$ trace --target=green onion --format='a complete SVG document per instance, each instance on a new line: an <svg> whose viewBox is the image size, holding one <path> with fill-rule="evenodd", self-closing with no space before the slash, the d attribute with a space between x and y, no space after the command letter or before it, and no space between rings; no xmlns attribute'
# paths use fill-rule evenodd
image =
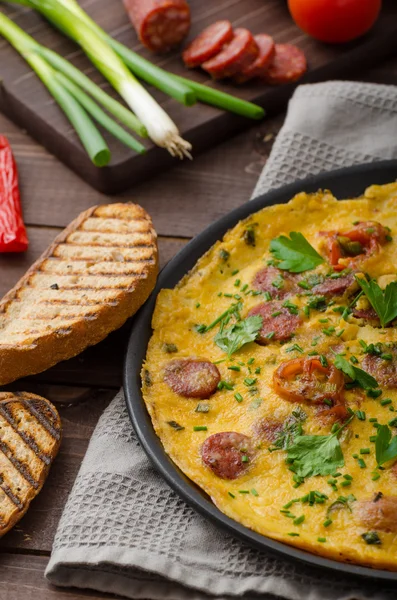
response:
<svg viewBox="0 0 397 600"><path fill-rule="evenodd" d="M111 157L109 149L105 141L84 109L69 92L63 86L56 77L56 73L41 56L35 53L37 43L28 35L2 13L0 13L0 34L18 51L39 77L66 115L76 131L92 162L99 167L107 166Z"/></svg>
<svg viewBox="0 0 397 600"><path fill-rule="evenodd" d="M140 154L144 154L146 151L145 147L108 116L100 107L96 105L94 101L74 83L61 73L56 73L56 77L60 82L85 109L97 121L115 137L128 147Z"/></svg>
<svg viewBox="0 0 397 600"><path fill-rule="evenodd" d="M159 146L166 148L171 155L182 159L186 156L190 158L191 144L182 138L175 124L166 113L131 73L109 44L102 32L89 18L74 0L29 0L29 4L40 12L81 46L91 61L124 99L145 126L151 139Z"/></svg>
<svg viewBox="0 0 397 600"><path fill-rule="evenodd" d="M105 33L83 10L74 0L60 0L62 4L79 17L108 43L133 73L148 83L154 86L183 103L190 106L197 100L252 119L262 119L266 113L262 107L217 90L210 87L165 71L137 54ZM32 1L28 0L28 5L32 5Z"/></svg>
<svg viewBox="0 0 397 600"><path fill-rule="evenodd" d="M148 137L146 128L132 112L105 92L85 75L61 56L51 50L38 44L37 52L55 69L61 73L91 95L95 100L101 104L122 123L137 133L142 137Z"/></svg>
<svg viewBox="0 0 397 600"><path fill-rule="evenodd" d="M194 426L193 429L193 431L197 432L200 431L206 431L208 430L207 426Z"/></svg>
<svg viewBox="0 0 397 600"><path fill-rule="evenodd" d="M243 401L243 398L241 394L240 393L236 393L234 396L237 401L238 403L239 401L239 403Z"/></svg>

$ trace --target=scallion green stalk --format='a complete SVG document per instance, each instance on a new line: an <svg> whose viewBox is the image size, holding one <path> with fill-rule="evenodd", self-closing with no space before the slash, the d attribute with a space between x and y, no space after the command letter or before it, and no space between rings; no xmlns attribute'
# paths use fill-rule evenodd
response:
<svg viewBox="0 0 397 600"><path fill-rule="evenodd" d="M75 67L68 61L53 51L39 44L36 51L55 69L61 73L91 95L95 100L101 104L122 123L137 133L142 137L148 137L146 128L138 118L128 109L119 102L110 96L84 74Z"/></svg>
<svg viewBox="0 0 397 600"><path fill-rule="evenodd" d="M150 138L159 146L166 148L172 155L182 159L185 155L190 158L191 144L182 138L175 124L165 112L132 74L114 51L104 39L74 11L69 10L63 0L29 0L30 5L46 16L49 20L57 25L81 46L89 58L123 98L146 127Z"/></svg>
<svg viewBox="0 0 397 600"><path fill-rule="evenodd" d="M144 146L134 138L112 119L83 91L73 82L62 73L56 71L56 77L61 84L79 103L90 115L115 137L128 147L140 154L144 154L146 150Z"/></svg>
<svg viewBox="0 0 397 600"><path fill-rule="evenodd" d="M64 112L74 128L93 163L99 167L107 166L111 158L110 151L105 141L84 109L76 100L62 85L58 80L55 72L42 57L34 52L35 41L2 13L0 13L0 33L21 55L28 63L47 88Z"/></svg>

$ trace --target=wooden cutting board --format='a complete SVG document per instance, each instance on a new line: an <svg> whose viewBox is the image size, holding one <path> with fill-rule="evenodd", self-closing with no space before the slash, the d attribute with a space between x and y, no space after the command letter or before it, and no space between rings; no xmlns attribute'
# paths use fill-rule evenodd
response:
<svg viewBox="0 0 397 600"><path fill-rule="evenodd" d="M100 191L111 194L124 190L136 182L154 175L160 169L172 167L176 162L165 151L147 143L148 152L143 156L138 156L105 133L112 152L112 163L107 167L100 169L92 165L69 123L39 80L22 59L5 41L0 40L0 61L3 84L0 88L0 109L91 185ZM385 0L381 17L371 32L360 40L343 46L332 46L319 43L302 33L292 22L284 0L190 0L193 24L189 40L205 27L220 18L227 18L236 26L248 27L253 33L265 32L272 35L277 42L296 44L306 52L310 69L302 81L310 82L336 78L347 78L397 50L397 9L395 0ZM291 95L295 85L272 87L256 83L250 83L240 87L219 83L213 84L203 72L185 70L178 52L162 56L155 56L140 45L123 7L122 0L81 0L81 4L94 19L117 39L169 71L193 78L262 105L270 114L282 109ZM189 109L151 87L151 92L176 122L183 136L193 144L195 154L212 146L243 128L251 126L251 121L199 103ZM26 9L1 3L1 9L41 43L62 54L108 91L109 86L74 43L62 36L38 15Z"/></svg>

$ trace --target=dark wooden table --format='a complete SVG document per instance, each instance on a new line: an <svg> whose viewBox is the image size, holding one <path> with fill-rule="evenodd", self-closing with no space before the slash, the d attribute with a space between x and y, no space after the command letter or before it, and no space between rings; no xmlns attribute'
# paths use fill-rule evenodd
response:
<svg viewBox="0 0 397 600"><path fill-rule="evenodd" d="M111 597L100 594L55 588L47 584L43 576L59 518L78 471L97 420L121 384L122 361L128 327L124 327L75 359L63 363L48 371L7 388L32 391L47 397L58 405L63 423L64 437L60 453L44 488L23 520L0 541L0 600L37 599L43 600ZM121 196L121 200L139 202L152 215L159 237L161 265L165 264L187 241L220 216L248 200L269 153L275 136L282 124L284 115L267 120L195 159L193 163L176 163L175 168L153 180L135 187ZM19 278L63 227L67 225L78 213L92 205L110 201L91 189L14 125L0 115L0 132L8 136L13 146L19 167L25 219L30 237L30 250L23 256L0 256L0 293L4 294ZM357 73L356 79L397 85L397 56L371 70Z"/></svg>

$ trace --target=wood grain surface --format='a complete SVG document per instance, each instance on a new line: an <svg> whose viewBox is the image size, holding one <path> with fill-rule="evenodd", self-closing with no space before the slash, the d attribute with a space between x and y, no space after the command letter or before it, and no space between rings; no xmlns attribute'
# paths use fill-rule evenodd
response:
<svg viewBox="0 0 397 600"><path fill-rule="evenodd" d="M51 98L42 84L17 53L3 39L0 43L3 85L0 89L0 108L9 116L94 187L107 193L115 193L164 169L174 167L176 161L164 151L145 141L148 151L145 156L138 156L104 132L113 156L111 165L99 170L91 164L69 122ZM343 46L336 46L321 44L303 34L293 23L284 0L219 0L210 3L199 0L190 0L193 23L189 39L198 34L204 27L220 18L229 18L235 26L247 27L254 33L266 32L274 36L275 41L295 43L304 50L309 62L309 70L303 81L316 81L338 77L343 78L350 76L364 64L368 67L397 49L397 12L395 0L384 0L381 17L371 32L359 40ZM202 104L187 109L157 90L149 89L175 121L183 135L193 144L195 155L251 124L248 120ZM212 85L206 74L197 70L189 72L183 65L178 51L157 57L141 46L120 1L112 2L110 11L108 0L82 0L81 4L102 27L120 41L170 71ZM4 4L0 8L40 42L63 55L110 92L109 86L73 42L65 38L35 13L23 7ZM271 87L254 81L239 87L224 83L215 84L221 89L262 105L271 113L282 110L296 84ZM31 166L37 163L38 156L29 156Z"/></svg>
<svg viewBox="0 0 397 600"><path fill-rule="evenodd" d="M33 502L27 514L14 530L0 540L0 600L75 600L109 598L113 596L71 589L57 589L47 584L43 576L60 516L98 419L120 385L123 353L129 328L128 324L103 342L74 359L60 364L45 373L6 387L35 392L51 399L59 407L64 429L64 437L60 452L42 492ZM214 220L247 200L266 161L275 135L283 122L283 114L275 119L268 120L199 156L192 164L183 164L149 182L142 183L121 196L122 200L139 202L151 213L159 233L160 257L163 265L193 236ZM89 187L11 122L0 115L0 132L9 136L19 165L24 212L31 244L27 254L11 256L0 255L0 294L6 293L61 229L81 211L94 204L113 201ZM355 73L355 79L397 84L397 56L371 70L362 65L363 71Z"/></svg>

